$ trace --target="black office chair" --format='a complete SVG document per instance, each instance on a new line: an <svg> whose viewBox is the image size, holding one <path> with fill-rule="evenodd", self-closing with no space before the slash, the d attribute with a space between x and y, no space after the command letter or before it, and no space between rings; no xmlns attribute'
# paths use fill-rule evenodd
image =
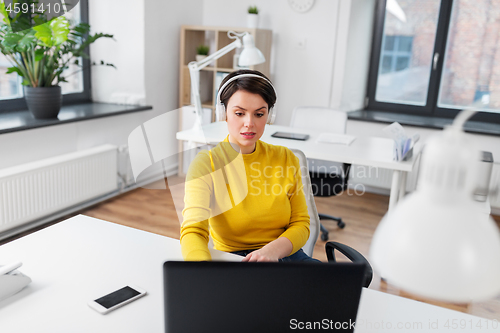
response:
<svg viewBox="0 0 500 333"><path fill-rule="evenodd" d="M364 256L360 253L347 245L336 242L327 242L325 245L325 249L329 263L335 263L336 261L334 251L336 250L340 252L344 255L350 260L355 263L360 263L364 264L366 268L365 273L365 277L363 286L368 288L372 280L373 276L373 270L370 264Z"/></svg>
<svg viewBox="0 0 500 333"><path fill-rule="evenodd" d="M345 134L347 122L347 113L329 108L319 107L296 107L293 111L290 126L296 128L312 129L320 133L324 132L340 134ZM350 164L343 164L332 162L328 162L312 159L308 159L312 188L314 196L333 196L339 194L347 189ZM320 220L328 219L336 221L339 228L344 228L345 224L341 218L324 214L319 214ZM321 237L323 241L328 241L328 230L320 223ZM338 172L331 172L333 170Z"/></svg>
<svg viewBox="0 0 500 333"><path fill-rule="evenodd" d="M314 196L324 197L327 196L334 196L346 190L348 185L349 172L351 165L343 163L343 170L342 174L331 173L327 173L316 171L309 171ZM318 213L320 220L327 219L336 221L339 228L343 229L345 225L341 218L329 215ZM321 238L324 242L328 240L329 232L322 224L320 225L321 231Z"/></svg>

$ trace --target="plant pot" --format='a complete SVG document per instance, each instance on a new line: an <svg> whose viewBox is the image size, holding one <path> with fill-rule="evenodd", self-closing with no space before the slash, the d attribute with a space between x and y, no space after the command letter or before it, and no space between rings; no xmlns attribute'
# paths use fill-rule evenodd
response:
<svg viewBox="0 0 500 333"><path fill-rule="evenodd" d="M197 54L196 57L196 61L198 62L206 58L208 56L206 55L201 55Z"/></svg>
<svg viewBox="0 0 500 333"><path fill-rule="evenodd" d="M25 86L24 89L25 98L28 108L33 115L37 119L46 119L57 118L59 112L61 108L62 102L62 94L60 86L46 87L31 87Z"/></svg>
<svg viewBox="0 0 500 333"><path fill-rule="evenodd" d="M247 14L247 27L250 28L257 28L258 26L259 19L259 15L257 14L249 14L251 13Z"/></svg>

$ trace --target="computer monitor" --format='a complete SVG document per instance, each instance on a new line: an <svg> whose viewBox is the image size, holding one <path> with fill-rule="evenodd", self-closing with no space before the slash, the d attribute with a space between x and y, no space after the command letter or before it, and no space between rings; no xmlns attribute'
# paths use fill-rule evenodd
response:
<svg viewBox="0 0 500 333"><path fill-rule="evenodd" d="M328 330L346 332L353 332L364 278L365 268L364 264L344 263L252 263L230 262L165 262L164 267L165 332L173 333L248 332L270 332L323 331Z"/></svg>

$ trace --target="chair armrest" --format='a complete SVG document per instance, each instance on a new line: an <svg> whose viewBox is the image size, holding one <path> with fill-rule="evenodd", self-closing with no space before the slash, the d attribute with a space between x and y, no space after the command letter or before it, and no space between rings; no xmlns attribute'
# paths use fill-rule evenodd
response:
<svg viewBox="0 0 500 333"><path fill-rule="evenodd" d="M344 244L336 242L327 242L325 245L325 249L327 256L329 262L336 262L334 250L338 250L340 252L353 262L365 264L366 270L365 272L364 287L368 287L372 280L373 274L373 270L370 264L366 258L360 253L354 249Z"/></svg>

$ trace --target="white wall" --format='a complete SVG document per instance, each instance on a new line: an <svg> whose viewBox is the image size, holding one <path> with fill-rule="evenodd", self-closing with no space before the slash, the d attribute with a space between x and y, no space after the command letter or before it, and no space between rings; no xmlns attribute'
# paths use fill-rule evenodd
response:
<svg viewBox="0 0 500 333"><path fill-rule="evenodd" d="M146 92L145 87L145 22L144 0L89 0L89 21L92 33L100 32L114 35L114 40L103 38L90 45L90 52L91 60L97 62L104 61L115 65L117 69L105 66L94 66L91 70L91 79L92 99L97 102L139 104L144 104Z"/></svg>
<svg viewBox="0 0 500 333"><path fill-rule="evenodd" d="M337 42L335 49L334 71L330 74L333 80L330 104L330 107L344 111L357 110L364 108L364 101L366 93L372 37L375 5L375 1L371 0L350 0L346 1L342 1L339 10L339 24Z"/></svg>
<svg viewBox="0 0 500 333"><path fill-rule="evenodd" d="M144 69L145 73L146 101L147 105L152 105L156 111L163 113L178 109L179 83L179 69L180 25L200 25L202 20L202 12L203 4L202 0L163 1L159 0L145 0L145 60ZM178 116L164 129L168 134L167 148L174 156L178 151L178 145L174 135L178 130Z"/></svg>
<svg viewBox="0 0 500 333"><path fill-rule="evenodd" d="M259 28L269 29L273 30L273 38L271 68L271 78L276 88L278 94L276 123L280 125L289 125L293 108L299 105L307 105L328 106L329 102L332 82L331 75L333 67L334 53L334 48L336 40L339 0L316 0L311 10L305 13L298 13L292 10L285 0L276 1L256 0L251 2L227 0L204 0L203 17L203 25L210 25L235 27L246 26L246 17L248 5L256 5L259 10L260 21ZM301 49L296 46L301 40L305 40L305 48Z"/></svg>

